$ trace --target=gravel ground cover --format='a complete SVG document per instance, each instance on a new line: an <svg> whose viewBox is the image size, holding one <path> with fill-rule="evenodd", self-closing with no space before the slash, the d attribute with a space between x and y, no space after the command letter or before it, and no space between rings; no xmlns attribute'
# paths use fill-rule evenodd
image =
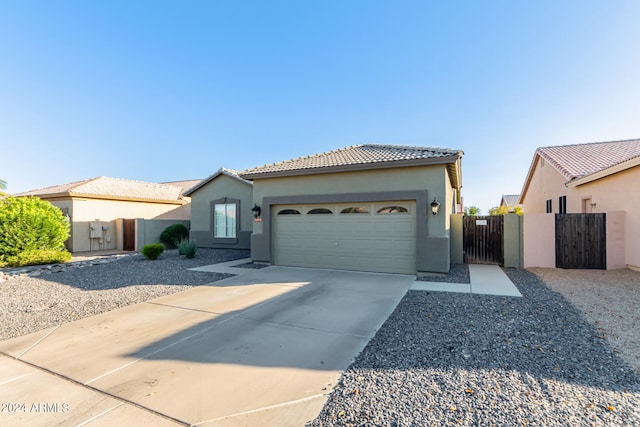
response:
<svg viewBox="0 0 640 427"><path fill-rule="evenodd" d="M187 271L190 268L249 257L249 250L221 250L200 248L194 259L187 259L174 250L165 251L158 260L148 261L140 254L120 258L108 263L92 265L84 268L74 268L67 265L62 271L57 269L37 277L21 276L0 283L0 340L23 335L53 326L109 311L114 309L185 290L191 287L213 282L229 276L215 273Z"/></svg>
<svg viewBox="0 0 640 427"><path fill-rule="evenodd" d="M635 371L619 357L602 335L573 305L526 270L505 269L522 294L523 298L437 292L409 291L389 318L341 378L320 414L310 425L315 426L436 426L445 425L490 426L640 426L640 379Z"/></svg>
<svg viewBox="0 0 640 427"><path fill-rule="evenodd" d="M609 271L599 270L571 270L534 268L530 270L539 277L553 290L560 293L580 310L598 330L599 335L605 336L610 344L619 355L640 374L640 272L625 269Z"/></svg>
<svg viewBox="0 0 640 427"><path fill-rule="evenodd" d="M470 276L468 266L467 264L451 264L449 272L446 274L439 274L427 275L419 277L418 280L423 281L436 282L457 283L461 283L470 284Z"/></svg>

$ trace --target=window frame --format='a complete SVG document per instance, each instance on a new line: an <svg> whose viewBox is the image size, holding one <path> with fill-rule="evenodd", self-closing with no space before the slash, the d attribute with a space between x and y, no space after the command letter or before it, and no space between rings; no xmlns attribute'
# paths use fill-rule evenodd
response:
<svg viewBox="0 0 640 427"><path fill-rule="evenodd" d="M553 213L552 200L553 199L547 199L546 202L546 213Z"/></svg>
<svg viewBox="0 0 640 427"><path fill-rule="evenodd" d="M213 243L228 244L238 244L238 237L240 233L240 217L241 211L240 209L241 205L239 199L224 198L211 201L210 207L211 215L211 234ZM227 207L233 205L235 210L235 215L234 219L235 223L232 229L234 234L233 235L217 236L216 221L216 207L216 206L225 205L225 218L230 218L226 213ZM229 224L225 224L225 235L229 230Z"/></svg>
<svg viewBox="0 0 640 427"><path fill-rule="evenodd" d="M559 214L566 214L567 212L567 199L566 195L564 195L559 197Z"/></svg>

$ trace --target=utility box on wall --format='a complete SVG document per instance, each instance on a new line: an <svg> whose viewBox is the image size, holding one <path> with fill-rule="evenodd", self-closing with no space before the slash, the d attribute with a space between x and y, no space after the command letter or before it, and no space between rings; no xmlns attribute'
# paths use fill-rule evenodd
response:
<svg viewBox="0 0 640 427"><path fill-rule="evenodd" d="M93 221L95 222L90 222L90 238L95 239L95 238L99 239L102 238L102 234L103 232L102 227L102 223L101 222L97 222Z"/></svg>

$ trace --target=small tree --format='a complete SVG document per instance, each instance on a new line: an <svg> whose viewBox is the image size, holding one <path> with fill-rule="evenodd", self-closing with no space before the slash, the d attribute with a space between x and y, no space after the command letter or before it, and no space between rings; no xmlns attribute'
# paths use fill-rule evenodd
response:
<svg viewBox="0 0 640 427"><path fill-rule="evenodd" d="M5 190L7 187L7 182L1 179L0 180L0 196L3 196L7 194L2 191L1 190Z"/></svg>
<svg viewBox="0 0 640 427"><path fill-rule="evenodd" d="M0 258L14 257L26 253L32 254L39 251L64 251L64 243L69 236L70 225L67 219L59 209L48 202L35 197L18 198L8 197L0 201Z"/></svg>
<svg viewBox="0 0 640 427"><path fill-rule="evenodd" d="M481 209L478 207L474 206L464 207L464 214L468 216L474 216L481 215Z"/></svg>

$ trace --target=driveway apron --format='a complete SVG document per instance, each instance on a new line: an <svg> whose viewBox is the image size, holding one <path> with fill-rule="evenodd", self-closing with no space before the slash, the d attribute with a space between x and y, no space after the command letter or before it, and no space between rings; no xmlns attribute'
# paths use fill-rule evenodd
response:
<svg viewBox="0 0 640 427"><path fill-rule="evenodd" d="M24 402L26 410L0 414L0 425L110 425L130 422L134 417L139 425L177 425L217 426L258 425L301 426L317 415L340 376L388 317L414 281L415 276L277 267L258 269L235 268L229 263L202 268L212 270L221 269L238 275L224 280L0 343L0 391L4 401ZM56 410L31 412L32 403L57 404Z"/></svg>

